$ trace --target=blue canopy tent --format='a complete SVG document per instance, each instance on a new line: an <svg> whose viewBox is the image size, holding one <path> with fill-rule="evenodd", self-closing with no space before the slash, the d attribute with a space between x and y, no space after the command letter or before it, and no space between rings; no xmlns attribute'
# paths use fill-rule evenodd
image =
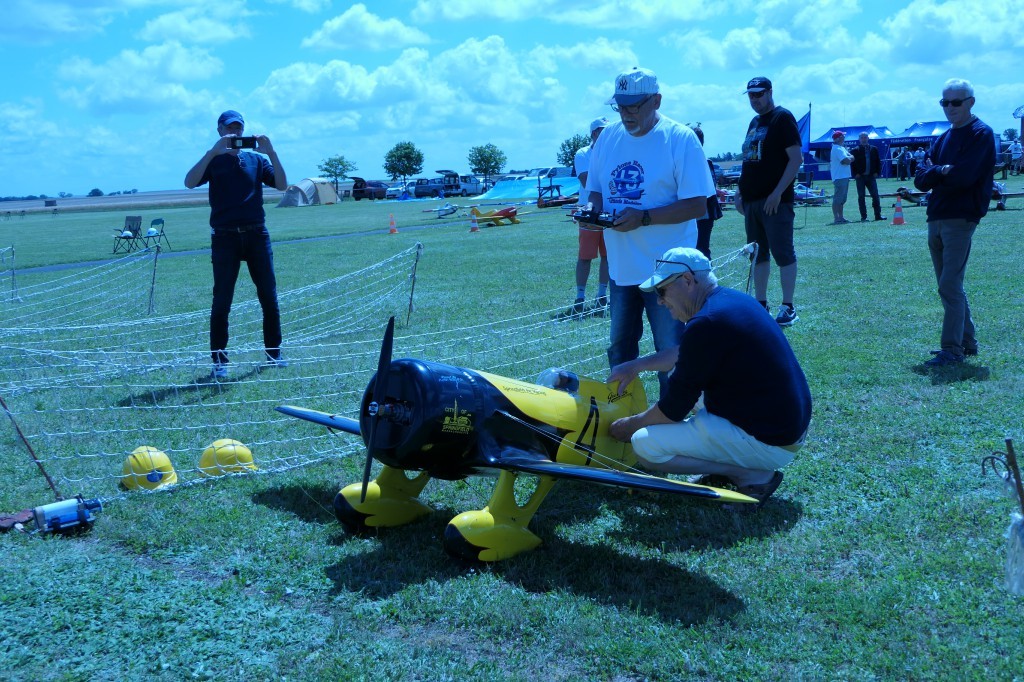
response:
<svg viewBox="0 0 1024 682"><path fill-rule="evenodd" d="M877 147L882 162L881 177L889 177L891 173L890 151L894 134L887 126L860 125L862 126L831 127L824 135L809 143L810 153L814 159L812 163L805 163L805 169L813 169L813 178L827 180L831 179L830 170L830 155L832 143L832 134L839 129L846 134L845 145L848 149L858 145L858 138L861 133L867 133L871 145Z"/></svg>

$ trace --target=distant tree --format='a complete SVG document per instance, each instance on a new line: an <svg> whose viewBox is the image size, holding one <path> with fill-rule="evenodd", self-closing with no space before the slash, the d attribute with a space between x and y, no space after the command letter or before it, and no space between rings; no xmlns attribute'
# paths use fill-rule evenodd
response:
<svg viewBox="0 0 1024 682"><path fill-rule="evenodd" d="M87 196L91 197L95 197L104 196L104 194L101 189L95 188L89 191Z"/></svg>
<svg viewBox="0 0 1024 682"><path fill-rule="evenodd" d="M477 175L483 175L485 180L489 180L491 175L497 174L501 173L507 161L506 155L494 145L489 143L485 145L472 147L469 151L467 159L471 172Z"/></svg>
<svg viewBox="0 0 1024 682"><path fill-rule="evenodd" d="M325 177L332 178L335 192L339 193L339 180L348 177L349 173L358 170L356 164L347 160L341 154L324 160L318 167L319 172Z"/></svg>
<svg viewBox="0 0 1024 682"><path fill-rule="evenodd" d="M575 155L578 150L590 145L591 140L589 135L580 134L576 134L561 143L557 156L557 161L559 165L573 167L573 176L575 176L575 169L573 165Z"/></svg>
<svg viewBox="0 0 1024 682"><path fill-rule="evenodd" d="M410 176L416 175L422 172L424 160L423 154L411 141L397 143L391 150L387 152L383 166L384 170L393 181L400 177L406 182Z"/></svg>
<svg viewBox="0 0 1024 682"><path fill-rule="evenodd" d="M1008 128L1003 131L1003 138L1011 142L1015 141L1019 136L1019 132L1014 128Z"/></svg>
<svg viewBox="0 0 1024 682"><path fill-rule="evenodd" d="M73 194L66 192L62 191L57 195L61 198L65 198L73 196L71 195Z"/></svg>

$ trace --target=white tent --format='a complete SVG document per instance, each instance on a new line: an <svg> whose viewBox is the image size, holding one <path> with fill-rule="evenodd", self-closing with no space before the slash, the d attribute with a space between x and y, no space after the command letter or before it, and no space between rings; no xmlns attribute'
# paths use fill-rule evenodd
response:
<svg viewBox="0 0 1024 682"><path fill-rule="evenodd" d="M320 178L305 178L298 183L288 186L278 205L280 207L304 206L336 203L337 196L333 186L330 181Z"/></svg>

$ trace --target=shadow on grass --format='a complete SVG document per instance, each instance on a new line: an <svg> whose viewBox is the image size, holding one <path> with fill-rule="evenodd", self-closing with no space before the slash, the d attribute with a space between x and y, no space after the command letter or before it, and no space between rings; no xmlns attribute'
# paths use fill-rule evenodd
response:
<svg viewBox="0 0 1024 682"><path fill-rule="evenodd" d="M254 503L273 509L292 513L302 521L319 524L336 523L336 518L333 509L333 499L337 492L337 487L316 487L293 485L272 488L255 493L251 498Z"/></svg>
<svg viewBox="0 0 1024 682"><path fill-rule="evenodd" d="M220 394L230 386L233 382L251 379L259 373L258 369L253 368L243 373L232 375L227 379L216 379L210 375L203 375L189 384L174 386L170 386L157 390L131 395L117 402L115 406L122 407L147 406L158 406L173 397L178 404L199 404L205 399Z"/></svg>
<svg viewBox="0 0 1024 682"><path fill-rule="evenodd" d="M989 368L964 362L957 364L940 367L932 367L922 364L914 365L911 370L918 375L930 377L932 385L941 385L973 380L978 381L988 380L990 376Z"/></svg>
<svg viewBox="0 0 1024 682"><path fill-rule="evenodd" d="M743 602L703 574L692 572L660 557L676 551L697 551L727 547L753 537L766 537L793 526L802 513L801 505L777 496L757 513L738 513L718 506L664 495L635 496L618 490L595 490L592 485L558 485L530 527L543 540L539 549L493 564L466 562L446 554L443 548L444 527L459 511L444 507L403 527L379 529L356 535L340 528L330 543L343 547L351 544L351 555L324 570L333 583L332 596L358 592L370 598L387 598L410 586L432 581L445 582L487 571L534 594L564 592L586 597L600 603L651 615L663 621L696 624L712 619L732 618L743 610ZM566 539L561 524L598 525L598 506L621 520L618 528L598 534L594 541ZM645 545L639 554L629 546Z"/></svg>

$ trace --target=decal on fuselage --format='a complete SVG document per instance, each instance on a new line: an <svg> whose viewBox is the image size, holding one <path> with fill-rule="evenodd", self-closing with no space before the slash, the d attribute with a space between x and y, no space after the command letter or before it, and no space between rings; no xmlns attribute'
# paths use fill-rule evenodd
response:
<svg viewBox="0 0 1024 682"><path fill-rule="evenodd" d="M595 398L591 395L590 400L590 407L586 421L580 431L575 444L577 450L585 452L587 455L585 465L590 466L592 457L596 444L597 433L600 422L600 412ZM584 439L588 437L589 433L589 443L584 443Z"/></svg>
<svg viewBox="0 0 1024 682"><path fill-rule="evenodd" d="M445 416L442 425L441 431L445 433L468 434L473 430L472 417L468 410L463 409L459 410L458 401L456 398L452 407L445 408Z"/></svg>

